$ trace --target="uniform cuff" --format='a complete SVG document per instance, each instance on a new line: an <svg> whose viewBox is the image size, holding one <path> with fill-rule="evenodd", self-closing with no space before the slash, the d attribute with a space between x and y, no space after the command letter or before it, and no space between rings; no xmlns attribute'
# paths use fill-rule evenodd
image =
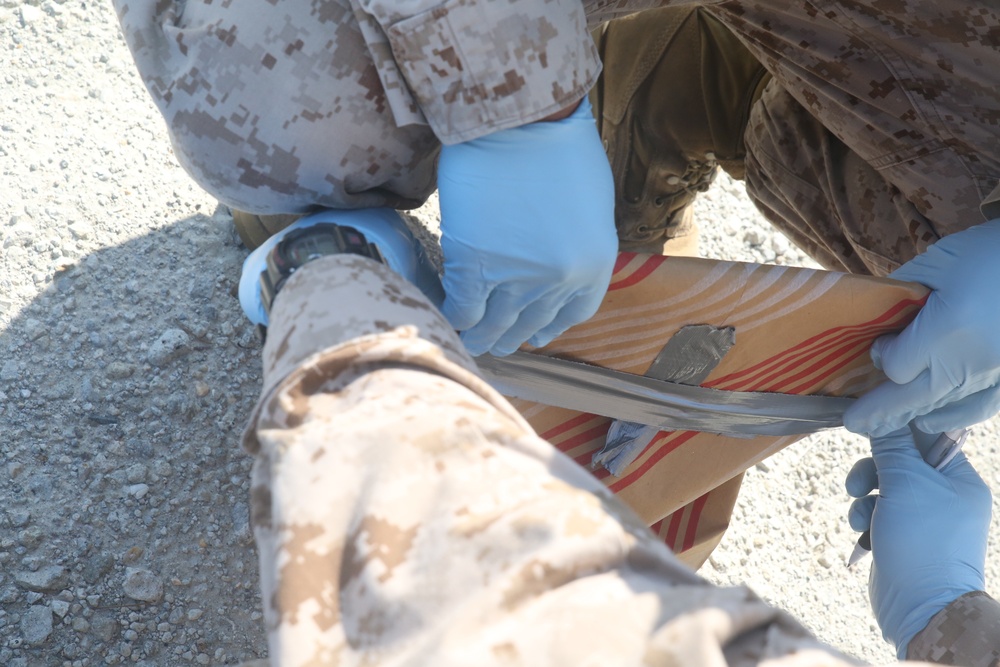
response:
<svg viewBox="0 0 1000 667"><path fill-rule="evenodd" d="M432 130L444 144L458 143L541 119L565 108L584 97L597 80L602 65L588 30L581 0L509 0L500 4L486 0L448 0L438 7L400 20L384 29L396 63Z"/></svg>
<svg viewBox="0 0 1000 667"><path fill-rule="evenodd" d="M263 388L243 435L243 447L254 455L259 449L256 433L259 421L272 422L271 413L296 411L296 400L287 405L276 405L273 399L285 389L285 395L311 391L321 385L328 389L338 376L352 372L363 373L377 366L398 365L419 368L450 378L478 394L527 431L532 429L501 395L480 378L478 368L451 326L419 289L381 263L356 255L347 254L317 258L292 274L273 301L263 358Z"/></svg>
<svg viewBox="0 0 1000 667"><path fill-rule="evenodd" d="M907 660L919 660L942 664L966 667L992 667L1000 663L1000 604L983 591L964 594L933 617L925 628L910 641L906 655Z"/></svg>

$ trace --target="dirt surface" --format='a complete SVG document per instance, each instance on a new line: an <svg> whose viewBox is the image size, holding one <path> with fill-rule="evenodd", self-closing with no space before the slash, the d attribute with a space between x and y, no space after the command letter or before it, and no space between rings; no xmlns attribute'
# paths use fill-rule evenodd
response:
<svg viewBox="0 0 1000 667"><path fill-rule="evenodd" d="M249 458L238 448L239 435L259 389L259 345L234 296L244 255L227 213L177 167L161 122L135 73L108 2L0 2L0 76L4 80L0 116L0 561L0 665L222 665L265 656L254 548L248 522ZM893 656L876 632L866 598L866 566L849 573L843 566L855 538L846 525L842 478L866 444L839 431L803 441L750 471L733 528L702 573L718 582L747 582L768 599L787 607L826 640L859 657L884 662ZM734 259L805 264L804 256L760 222L735 183L721 182L699 203L704 255ZM1000 483L996 427L977 428L967 448L989 483ZM995 583L1000 555L994 535L989 576ZM432 225L432 205L420 214Z"/></svg>

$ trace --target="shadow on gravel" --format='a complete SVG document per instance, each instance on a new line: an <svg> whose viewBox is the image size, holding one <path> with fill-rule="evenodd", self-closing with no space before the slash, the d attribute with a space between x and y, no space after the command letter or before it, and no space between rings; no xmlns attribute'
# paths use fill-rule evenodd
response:
<svg viewBox="0 0 1000 667"><path fill-rule="evenodd" d="M212 215L187 218L149 235L93 253L51 277L51 283L0 332L0 640L0 664L7 666L126 664L228 664L264 655L255 551L248 522L249 457L240 449L239 438L260 386L260 346L234 295L245 250L240 246L224 209Z"/></svg>

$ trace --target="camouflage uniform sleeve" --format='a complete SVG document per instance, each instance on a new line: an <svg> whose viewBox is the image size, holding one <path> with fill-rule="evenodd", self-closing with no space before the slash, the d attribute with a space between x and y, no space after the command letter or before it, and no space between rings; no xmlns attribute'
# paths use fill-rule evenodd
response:
<svg viewBox="0 0 1000 667"><path fill-rule="evenodd" d="M915 636L908 645L907 659L966 667L997 667L1000 663L1000 604L985 592L974 592L962 596L932 618L927 627Z"/></svg>
<svg viewBox="0 0 1000 667"><path fill-rule="evenodd" d="M414 0L403 3L387 0L351 0L352 7L373 57L398 125L425 120L445 145L465 141L496 131L539 120L564 108L585 96L597 80L601 64L589 32L583 3L579 0L506 0L500 3L487 0Z"/></svg>
<svg viewBox="0 0 1000 667"><path fill-rule="evenodd" d="M253 522L261 567L261 584L271 663L285 667L312 665L642 665L849 665L853 661L818 643L802 626L743 587L717 588L684 567L638 519L586 471L535 435L520 415L476 374L476 368L447 323L414 287L378 263L357 256L321 257L293 274L275 301L264 355L265 387L243 442L255 458L252 489Z"/></svg>

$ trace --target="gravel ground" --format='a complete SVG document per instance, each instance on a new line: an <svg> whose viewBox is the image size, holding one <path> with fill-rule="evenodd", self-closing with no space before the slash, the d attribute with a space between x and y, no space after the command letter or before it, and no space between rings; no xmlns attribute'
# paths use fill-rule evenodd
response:
<svg viewBox="0 0 1000 667"><path fill-rule="evenodd" d="M4 80L0 116L0 557L0 665L220 665L265 656L253 542L248 525L248 459L237 440L260 385L259 346L234 297L244 250L235 237L228 212L190 181L174 161L163 127L132 67L109 3L0 0L0 75ZM885 662L893 656L877 634L866 600L866 573L842 567L854 537L846 525L842 478L866 445L841 431L806 439L749 471L733 527L702 573L720 583L747 582L768 599L789 609L826 640L861 658ZM704 254L713 257L804 265L807 258L761 223L736 184L722 180L699 202ZM996 423L977 428L967 447L989 483L1000 483ZM995 582L1000 559L994 531L989 577ZM433 205L420 214L432 223Z"/></svg>

